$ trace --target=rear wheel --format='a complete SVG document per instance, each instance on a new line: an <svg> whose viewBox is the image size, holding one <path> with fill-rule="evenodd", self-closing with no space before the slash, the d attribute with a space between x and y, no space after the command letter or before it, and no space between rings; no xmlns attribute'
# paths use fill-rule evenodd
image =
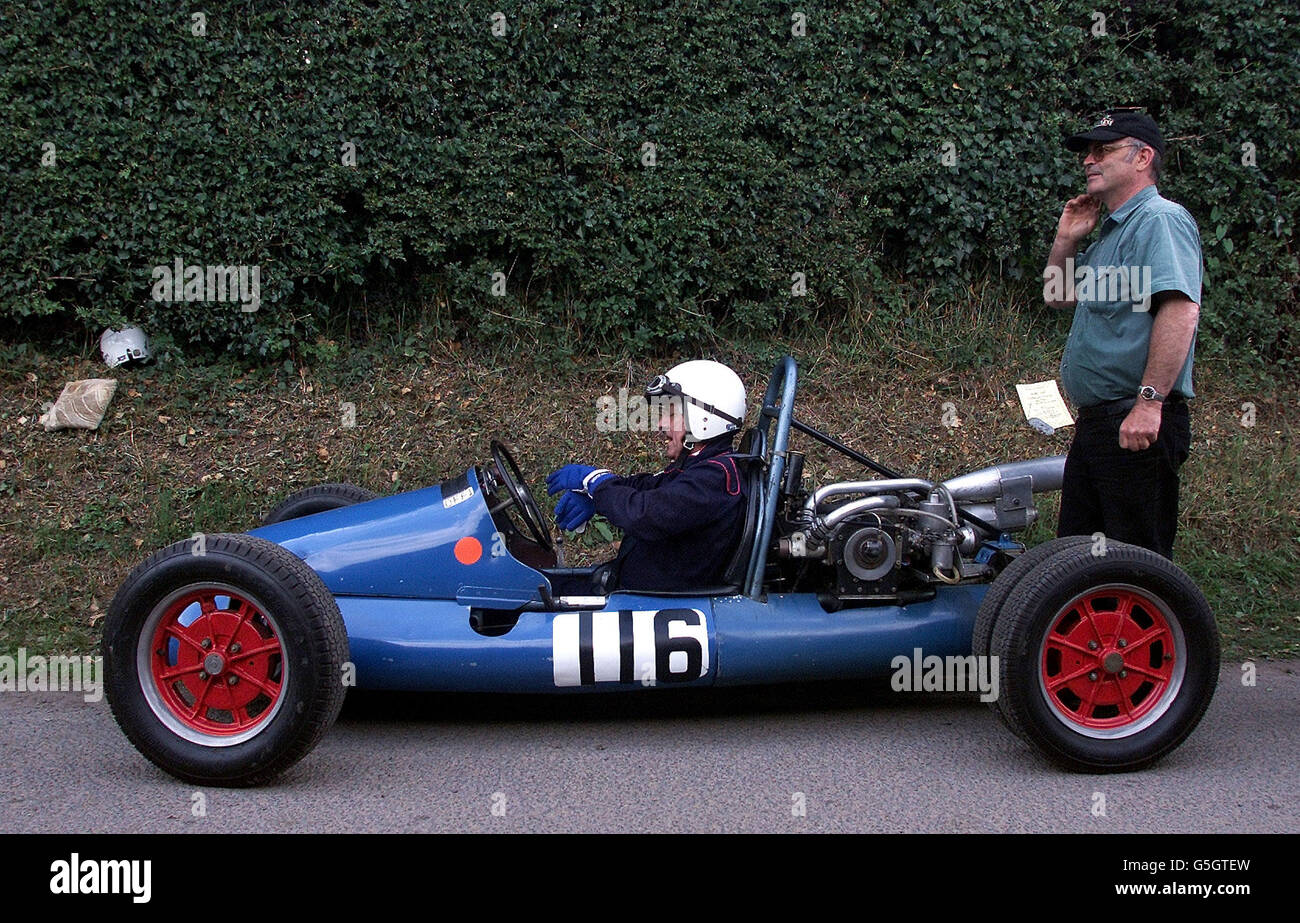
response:
<svg viewBox="0 0 1300 923"><path fill-rule="evenodd" d="M1061 549L1023 577L1008 594L995 623L990 651L999 658L999 712L1008 725L1058 763L1070 769L1095 772L1132 771L1149 765L1180 745L1198 724L1212 698L1219 668L1219 635L1209 604L1191 579L1168 560L1148 550L1111 541L1100 556L1083 544Z"/></svg>
<svg viewBox="0 0 1300 923"><path fill-rule="evenodd" d="M135 569L116 594L106 618L103 645L106 694L115 718L131 742L150 760L179 779L206 785L253 785L267 781L306 755L336 718L344 698L343 669L348 657L347 637L337 605L316 574L305 563L279 545L249 535L223 534L182 541L159 551Z"/></svg>
<svg viewBox="0 0 1300 923"><path fill-rule="evenodd" d="M347 483L327 483L303 489L292 494L275 507L262 521L264 526L375 499L380 495L367 489Z"/></svg>
<svg viewBox="0 0 1300 923"><path fill-rule="evenodd" d="M1024 576L1061 549L1091 543L1092 539L1082 536L1071 536L1045 542L1023 552L1001 571L989 587L978 611L972 635L972 650L976 656L988 655L995 621L1007 597Z"/></svg>
<svg viewBox="0 0 1300 923"><path fill-rule="evenodd" d="M993 631L998 617L1008 597L1019 583L1031 572L1064 549L1091 545L1092 540L1081 535L1050 540L1027 550L1014 559L993 581L979 607L972 635L972 653L978 657L987 657L990 653ZM1023 737L1023 730L1003 714L1004 721L1013 732ZM997 701L992 699L988 705L995 711L1000 710Z"/></svg>

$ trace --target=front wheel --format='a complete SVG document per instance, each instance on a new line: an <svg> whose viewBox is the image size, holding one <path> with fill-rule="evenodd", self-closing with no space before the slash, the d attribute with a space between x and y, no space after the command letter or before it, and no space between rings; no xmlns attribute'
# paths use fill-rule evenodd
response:
<svg viewBox="0 0 1300 923"><path fill-rule="evenodd" d="M267 781L309 753L336 717L343 703L348 641L337 604L313 570L286 549L265 540L242 534L216 534L179 542L154 554L133 571L114 597L105 620L103 647L106 698L121 729L142 754L176 778L203 785L255 785Z"/></svg>
<svg viewBox="0 0 1300 923"><path fill-rule="evenodd" d="M1170 561L1146 549L1111 541L1100 555L1090 543L1064 547L1021 578L1004 600L994 626L990 648L997 657L1000 682L998 709L1005 722L1057 763L1074 770L1101 772L1133 771L1149 765L1179 746L1199 723L1213 695L1219 668L1219 635L1209 605L1193 581Z"/></svg>

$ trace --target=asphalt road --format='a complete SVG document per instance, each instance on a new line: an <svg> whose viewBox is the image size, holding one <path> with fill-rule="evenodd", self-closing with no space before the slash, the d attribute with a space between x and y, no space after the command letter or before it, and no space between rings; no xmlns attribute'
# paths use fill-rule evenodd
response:
<svg viewBox="0 0 1300 923"><path fill-rule="evenodd" d="M104 701L86 704L78 693L0 693L0 832L676 832L1300 832L1300 662L1258 664L1255 686L1243 686L1240 664L1225 665L1211 709L1189 741L1159 764L1141 773L1090 777L1058 771L1014 737L972 696L892 693L887 686L810 686L689 693L661 690L636 696L534 697L365 696L353 699L318 748L271 786L250 790L198 789L168 777L137 753L118 730Z"/></svg>

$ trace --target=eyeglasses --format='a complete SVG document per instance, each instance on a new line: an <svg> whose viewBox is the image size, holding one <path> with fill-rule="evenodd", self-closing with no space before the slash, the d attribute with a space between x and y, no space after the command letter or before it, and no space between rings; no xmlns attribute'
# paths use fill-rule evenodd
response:
<svg viewBox="0 0 1300 923"><path fill-rule="evenodd" d="M1079 154L1081 161L1091 157L1098 162L1105 159L1111 153L1126 148L1136 149L1142 145L1139 141L1128 140L1114 143L1106 144L1099 142L1094 142L1084 151Z"/></svg>

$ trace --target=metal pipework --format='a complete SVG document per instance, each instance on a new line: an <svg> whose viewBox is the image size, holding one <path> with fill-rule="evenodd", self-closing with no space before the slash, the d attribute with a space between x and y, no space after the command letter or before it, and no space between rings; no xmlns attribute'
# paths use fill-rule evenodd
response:
<svg viewBox="0 0 1300 923"><path fill-rule="evenodd" d="M935 485L926 480L917 478L898 478L898 479L840 482L823 486L812 493L805 503L805 511L814 512L823 501L833 496L856 493L873 494L888 491L892 492L904 490L931 491L936 489Z"/></svg>
<svg viewBox="0 0 1300 923"><path fill-rule="evenodd" d="M945 526L950 530L957 530L958 527L954 519L949 519L935 513L924 510L904 507L896 510L895 515L902 516L911 516L922 518L934 519Z"/></svg>
<svg viewBox="0 0 1300 923"><path fill-rule="evenodd" d="M815 518L810 533L817 541L823 541L833 535L839 524L846 519L863 512L885 509L893 510L899 508L899 497L891 495L869 497L847 503L824 516Z"/></svg>
<svg viewBox="0 0 1300 923"><path fill-rule="evenodd" d="M1031 478L1033 493L1060 490L1063 480L1065 455L1059 455L1029 460L1006 463L968 473L943 482L954 500L962 502L992 502L1003 495L1003 482L1026 476Z"/></svg>

